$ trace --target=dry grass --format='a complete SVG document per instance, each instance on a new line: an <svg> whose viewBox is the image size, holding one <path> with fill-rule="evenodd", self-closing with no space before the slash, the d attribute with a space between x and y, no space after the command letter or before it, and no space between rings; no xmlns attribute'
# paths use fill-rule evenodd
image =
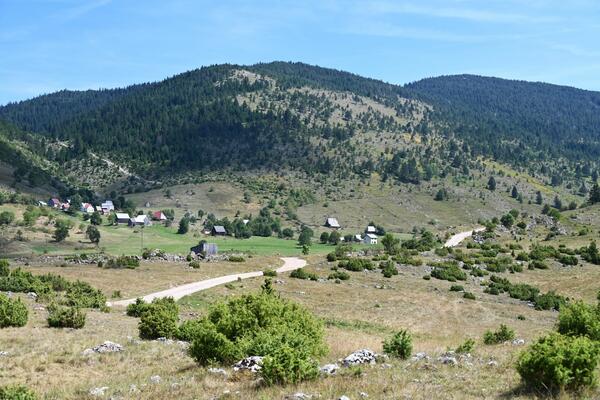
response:
<svg viewBox="0 0 600 400"><path fill-rule="evenodd" d="M449 348L454 348L469 337L478 341L470 365L447 366L434 362L391 361L391 368L373 367L345 370L338 376L294 386L265 388L257 386L253 378L246 376L218 377L195 365L178 344L169 345L153 342L137 342L137 321L115 310L110 313L89 312L86 327L80 331L50 329L45 326L46 311L33 310L28 325L23 328L2 330L0 349L9 352L0 369L0 379L6 383L25 383L49 399L85 399L90 388L108 386L107 395L131 399L188 398L209 398L222 396L229 389L232 398L255 399L281 398L297 391L320 395L324 398L336 398L344 394L356 399L362 391L377 399L429 399L433 398L482 399L535 398L533 394L519 392L519 379L513 366L521 347L511 345L485 346L481 340L483 332L504 323L514 328L518 336L529 342L554 327L556 313L535 311L523 303L504 296L485 295L475 279L465 283L466 289L476 294L477 301L464 300L458 293L449 292L450 282L421 279L427 267L404 267L399 275L387 280L378 272L351 272L351 279L345 283L301 281L285 275L277 277L285 282L275 286L283 297L299 302L327 321L326 338L330 352L321 362L333 362L362 347L381 351L381 341L396 329L407 328L414 334L414 352L424 351L434 358ZM125 294L152 290L166 282L185 282L190 277L199 277L207 271L191 271L180 265L145 265L136 270L106 270L85 266L63 268L38 266L31 267L34 272L56 272L68 277L87 280L106 291L120 288ZM207 305L216 299L258 290L262 280L255 279L233 284L233 288L217 287L183 299L182 319L189 318L206 309ZM577 268L568 270L527 271L510 278L558 290L563 293L575 292L574 277L583 271ZM125 353L83 356L81 351L106 340L122 343L126 348ZM329 265L316 256L311 256L312 265L308 269L324 277L329 273ZM275 260L257 258L251 262L263 265ZM152 375L160 375L162 379L157 385L149 382ZM209 264L222 272L227 265ZM129 393L132 383L142 392ZM489 360L497 360L498 367L487 366ZM593 267L582 267L586 273L593 273ZM590 398L600 396L600 392L591 392ZM377 289L375 285L385 285L385 289ZM591 291L595 278L588 285ZM516 319L521 314L526 320Z"/></svg>

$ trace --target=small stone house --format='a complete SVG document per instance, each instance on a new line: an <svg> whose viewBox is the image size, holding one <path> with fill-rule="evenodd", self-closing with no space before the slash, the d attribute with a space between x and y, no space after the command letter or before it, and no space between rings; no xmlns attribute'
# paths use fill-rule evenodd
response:
<svg viewBox="0 0 600 400"><path fill-rule="evenodd" d="M368 233L369 234L366 234L363 240L363 243L366 244L370 245L374 245L378 244L378 239L377 235Z"/></svg>
<svg viewBox="0 0 600 400"><path fill-rule="evenodd" d="M211 231L211 235L216 236L223 236L227 235L227 232L224 226L214 225Z"/></svg>
<svg viewBox="0 0 600 400"><path fill-rule="evenodd" d="M327 227L335 229L340 229L341 227L337 219L332 217L328 217L326 220L325 225Z"/></svg>
<svg viewBox="0 0 600 400"><path fill-rule="evenodd" d="M120 213L118 212L114 215L116 215L116 222L120 224L129 224L130 218L129 214L125 213Z"/></svg>

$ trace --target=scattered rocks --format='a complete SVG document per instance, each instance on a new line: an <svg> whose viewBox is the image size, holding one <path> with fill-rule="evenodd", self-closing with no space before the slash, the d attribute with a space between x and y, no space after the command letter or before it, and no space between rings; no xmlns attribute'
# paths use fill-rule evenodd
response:
<svg viewBox="0 0 600 400"><path fill-rule="evenodd" d="M512 345L517 346L523 345L525 344L525 340L521 338L517 338L512 341Z"/></svg>
<svg viewBox="0 0 600 400"><path fill-rule="evenodd" d="M233 369L234 371L247 370L254 373L260 371L262 367L263 357L259 356L251 356L243 359L234 364Z"/></svg>
<svg viewBox="0 0 600 400"><path fill-rule="evenodd" d="M160 383L162 379L161 378L159 375L153 375L155 376L151 376L149 380L150 380L150 382L154 384L158 384Z"/></svg>
<svg viewBox="0 0 600 400"><path fill-rule="evenodd" d="M368 349L362 349L352 353L343 359L343 365L346 367L363 364L376 364L376 354L372 351Z"/></svg>
<svg viewBox="0 0 600 400"><path fill-rule="evenodd" d="M92 348L85 349L82 354L85 355L90 355L96 353L103 353L120 352L124 350L123 346L119 344L109 341L105 341L104 343L96 346Z"/></svg>
<svg viewBox="0 0 600 400"><path fill-rule="evenodd" d="M9 353L5 351L0 351L0 357L4 357L9 356Z"/></svg>
<svg viewBox="0 0 600 400"><path fill-rule="evenodd" d="M430 357L424 352L417 352L412 358L413 361L419 361L423 360L428 361L430 360Z"/></svg>
<svg viewBox="0 0 600 400"><path fill-rule="evenodd" d="M458 361L453 351L451 351L441 355L438 359L438 362L448 365L452 365L454 366L458 364Z"/></svg>
<svg viewBox="0 0 600 400"><path fill-rule="evenodd" d="M273 282L276 284L285 284L285 281L280 279L275 279Z"/></svg>
<svg viewBox="0 0 600 400"><path fill-rule="evenodd" d="M208 371L209 373L217 375L227 376L227 371L221 368L209 368Z"/></svg>
<svg viewBox="0 0 600 400"><path fill-rule="evenodd" d="M340 368L338 364L337 363L335 364L327 364L321 367L320 366L320 370L321 374L326 375L335 375L339 369Z"/></svg>
<svg viewBox="0 0 600 400"><path fill-rule="evenodd" d="M498 362L494 360L491 360L486 364L490 367L496 367L498 366Z"/></svg>
<svg viewBox="0 0 600 400"><path fill-rule="evenodd" d="M90 389L89 394L92 396L98 397L103 396L105 395L105 391L109 389L110 388L105 386L103 387L99 387Z"/></svg>
<svg viewBox="0 0 600 400"><path fill-rule="evenodd" d="M348 396L344 395L341 396L337 399L340 400L350 400L350 398Z"/></svg>
<svg viewBox="0 0 600 400"><path fill-rule="evenodd" d="M135 394L133 393L139 393L140 391L135 384L131 384L129 387L129 393Z"/></svg>
<svg viewBox="0 0 600 400"><path fill-rule="evenodd" d="M28 298L34 300L34 301L37 300L38 296L35 292L28 292L26 295Z"/></svg>
<svg viewBox="0 0 600 400"><path fill-rule="evenodd" d="M297 393L290 395L285 398L287 400L309 400L313 398L313 396L302 392L297 392Z"/></svg>
<svg viewBox="0 0 600 400"><path fill-rule="evenodd" d="M364 392L360 392L359 395L362 398L368 398L369 396L368 394Z"/></svg>

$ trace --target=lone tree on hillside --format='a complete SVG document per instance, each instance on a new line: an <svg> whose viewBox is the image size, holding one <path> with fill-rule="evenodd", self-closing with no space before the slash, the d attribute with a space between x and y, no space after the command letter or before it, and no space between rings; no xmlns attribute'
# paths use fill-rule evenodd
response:
<svg viewBox="0 0 600 400"><path fill-rule="evenodd" d="M186 217L185 217L180 220L178 229L177 233L180 234L186 234L189 230L189 219Z"/></svg>
<svg viewBox="0 0 600 400"><path fill-rule="evenodd" d="M400 243L400 240L389 233L386 233L382 239L381 242L383 245L387 254L394 254L396 251Z"/></svg>
<svg viewBox="0 0 600 400"><path fill-rule="evenodd" d="M543 197L542 196L541 191L537 191L536 194L536 198L535 200L536 204L541 205L542 205L543 201Z"/></svg>
<svg viewBox="0 0 600 400"><path fill-rule="evenodd" d="M590 191L589 198L589 203L592 204L600 203L600 187L597 182L596 182Z"/></svg>
<svg viewBox="0 0 600 400"><path fill-rule="evenodd" d="M487 188L491 191L495 191L496 189L496 181L494 177L492 176L491 176L488 181Z"/></svg>
<svg viewBox="0 0 600 400"><path fill-rule="evenodd" d="M61 242L65 240L69 235L69 227L70 229L68 222L63 220L57 220L56 223L56 227L53 236L56 242Z"/></svg>
<svg viewBox="0 0 600 400"><path fill-rule="evenodd" d="M516 186L513 186L511 193L511 197L516 199L517 197L518 199L519 194L518 190Z"/></svg>
<svg viewBox="0 0 600 400"><path fill-rule="evenodd" d="M99 243L101 236L99 231L97 227L93 225L89 225L86 231L86 235L91 242L97 245Z"/></svg>
<svg viewBox="0 0 600 400"><path fill-rule="evenodd" d="M90 218L90 223L94 225L101 225L102 223L102 218L99 212L95 211L97 212L92 213L91 217Z"/></svg>

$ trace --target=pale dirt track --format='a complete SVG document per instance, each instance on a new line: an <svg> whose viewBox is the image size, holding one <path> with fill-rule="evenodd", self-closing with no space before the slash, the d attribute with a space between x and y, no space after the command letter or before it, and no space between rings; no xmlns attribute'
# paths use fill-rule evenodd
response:
<svg viewBox="0 0 600 400"><path fill-rule="evenodd" d="M236 281L239 279L246 279L255 277L259 277L263 275L263 271L255 271L246 273L234 274L205 280L191 283L152 293L142 297L146 302L150 302L156 298L172 297L176 300L188 295L220 285ZM295 257L281 257L285 265L275 270L279 273L295 270L303 267L307 264L305 260ZM135 298L111 302L107 302L107 306L126 306L135 302Z"/></svg>
<svg viewBox="0 0 600 400"><path fill-rule="evenodd" d="M471 236L472 236L473 232L480 232L485 230L485 228L483 227L478 227L471 230L458 233L452 236L445 242L444 247L454 247L461 243L462 241Z"/></svg>

